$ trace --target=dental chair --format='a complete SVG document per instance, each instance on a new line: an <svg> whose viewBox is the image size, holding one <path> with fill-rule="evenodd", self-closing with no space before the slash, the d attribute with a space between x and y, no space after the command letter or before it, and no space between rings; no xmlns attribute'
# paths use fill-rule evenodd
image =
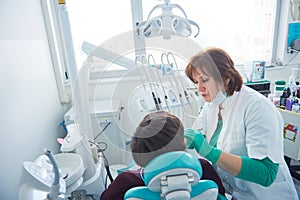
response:
<svg viewBox="0 0 300 200"><path fill-rule="evenodd" d="M191 199L196 200L205 199L209 200L220 199L227 199L221 195L218 195L218 187L216 183L210 180L200 180L202 175L202 168L199 160L187 152L181 151L175 151L162 154L155 158L146 165L144 169L144 182L146 186L140 186L132 188L125 193L124 200L184 200Z"/></svg>

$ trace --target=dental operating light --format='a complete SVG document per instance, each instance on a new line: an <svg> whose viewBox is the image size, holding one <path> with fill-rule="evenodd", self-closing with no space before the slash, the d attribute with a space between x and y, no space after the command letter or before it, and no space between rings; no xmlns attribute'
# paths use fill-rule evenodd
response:
<svg viewBox="0 0 300 200"><path fill-rule="evenodd" d="M186 37L190 36L192 34L192 30L191 25L195 26L197 28L197 32L194 37L198 36L200 30L198 24L193 21L188 19L186 14L184 10L180 6L176 4L170 4L170 0L164 0L164 4L160 4L155 6L150 12L148 16L146 21L141 22L137 27L137 33L140 37L142 33L146 37L163 36L163 39L170 39L172 35L176 35ZM156 17L151 18L152 13L158 9L162 9L162 14ZM183 17L173 14L172 9L179 9L183 15Z"/></svg>

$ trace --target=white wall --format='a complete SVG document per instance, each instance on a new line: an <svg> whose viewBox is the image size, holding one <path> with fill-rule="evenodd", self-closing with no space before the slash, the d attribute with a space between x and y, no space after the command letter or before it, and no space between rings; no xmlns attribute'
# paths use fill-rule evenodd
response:
<svg viewBox="0 0 300 200"><path fill-rule="evenodd" d="M291 75L293 67L294 68L298 68L298 64L294 64L292 65L288 65L284 67L279 67L270 69L266 69L265 75L265 79L270 81L270 88L273 93L274 86L274 82L277 80L285 80L287 84L290 75ZM300 75L299 71L296 75L296 79L298 80L300 79Z"/></svg>
<svg viewBox="0 0 300 200"><path fill-rule="evenodd" d="M51 63L50 55L40 5L40 0L0 0L0 7L0 91L1 95L0 104L0 132L1 136L0 143L0 156L1 160L0 181L0 199L7 199L14 200L18 199L18 189L21 173L23 169L22 165L23 161L32 161L42 154L44 148L51 149L54 153L58 152L59 148L56 142L56 138L65 136L63 130L58 124L63 120L64 107L60 104L57 91L55 79Z"/></svg>

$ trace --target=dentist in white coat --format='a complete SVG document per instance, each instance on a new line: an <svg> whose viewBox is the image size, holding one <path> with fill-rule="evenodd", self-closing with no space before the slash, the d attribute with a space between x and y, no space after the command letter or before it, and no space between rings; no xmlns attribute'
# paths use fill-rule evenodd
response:
<svg viewBox="0 0 300 200"><path fill-rule="evenodd" d="M242 77L234 67L234 63L228 54L224 50L217 48L209 48L193 56L186 68L185 73L196 86L198 91L202 96L206 102L192 128L185 130L185 137L188 148L194 149L201 155L213 163L216 167L227 193L231 195L233 199L244 200L287 200L298 200L298 196L290 173L284 159L283 144L283 130L284 122L278 110L266 97L250 88L243 85Z"/></svg>

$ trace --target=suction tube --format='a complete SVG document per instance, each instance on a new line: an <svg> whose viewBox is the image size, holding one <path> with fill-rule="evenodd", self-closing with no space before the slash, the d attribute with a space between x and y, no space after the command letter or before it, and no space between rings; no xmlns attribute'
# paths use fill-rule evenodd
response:
<svg viewBox="0 0 300 200"><path fill-rule="evenodd" d="M49 158L53 166L54 175L55 175L53 184L52 185L49 194L47 195L47 199L50 200L56 200L58 198L60 185L59 184L59 169L57 164L53 156L51 151L47 149L44 150L45 155Z"/></svg>
<svg viewBox="0 0 300 200"><path fill-rule="evenodd" d="M52 184L57 185L59 184L59 169L57 164L53 156L51 151L47 149L44 150L45 155L49 158L53 166L54 173L55 175L54 179L54 183Z"/></svg>

